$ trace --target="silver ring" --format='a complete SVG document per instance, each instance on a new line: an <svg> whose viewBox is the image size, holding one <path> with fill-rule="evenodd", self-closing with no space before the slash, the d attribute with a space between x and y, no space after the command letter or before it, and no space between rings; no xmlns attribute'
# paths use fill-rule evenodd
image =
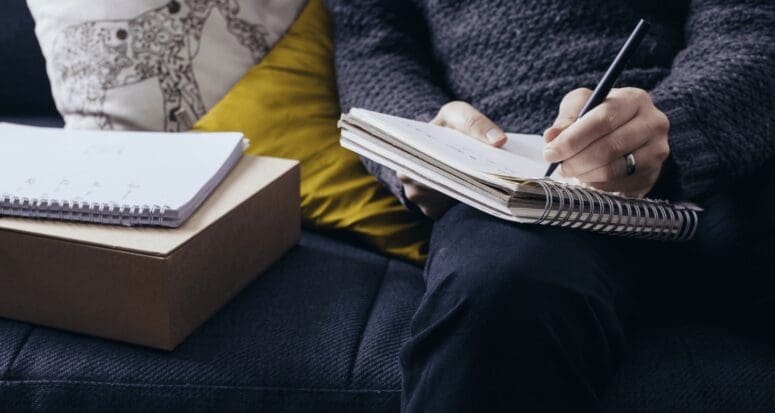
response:
<svg viewBox="0 0 775 413"><path fill-rule="evenodd" d="M636 171L637 168L635 158L633 154L634 153L630 153L625 156L626 166L626 175L629 176L633 175Z"/></svg>

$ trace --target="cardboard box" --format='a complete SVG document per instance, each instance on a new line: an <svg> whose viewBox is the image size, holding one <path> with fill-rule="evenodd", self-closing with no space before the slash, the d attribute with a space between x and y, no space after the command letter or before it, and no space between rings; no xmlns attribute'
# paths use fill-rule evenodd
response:
<svg viewBox="0 0 775 413"><path fill-rule="evenodd" d="M246 156L189 221L177 229L137 228L0 218L0 317L13 319L171 351L192 332L298 241L300 234L299 169L297 161Z"/></svg>

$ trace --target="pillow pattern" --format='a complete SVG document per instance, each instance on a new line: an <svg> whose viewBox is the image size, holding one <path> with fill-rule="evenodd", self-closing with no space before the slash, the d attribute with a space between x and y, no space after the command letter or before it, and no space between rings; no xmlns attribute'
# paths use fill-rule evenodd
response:
<svg viewBox="0 0 775 413"><path fill-rule="evenodd" d="M174 132L188 130L252 66L262 58L293 22L305 0L27 0L28 6L36 22L36 33L46 60L54 98L68 128L157 130Z"/></svg>
<svg viewBox="0 0 775 413"><path fill-rule="evenodd" d="M322 0L311 0L287 34L263 60L249 71L208 114L197 123L195 129L205 131L240 131L251 141L247 152L251 154L296 159L301 162L301 207L304 226L318 230L333 231L380 251L419 264L425 261L431 224L409 211L367 172L356 155L340 147L337 123L340 113L334 74L330 16Z"/></svg>

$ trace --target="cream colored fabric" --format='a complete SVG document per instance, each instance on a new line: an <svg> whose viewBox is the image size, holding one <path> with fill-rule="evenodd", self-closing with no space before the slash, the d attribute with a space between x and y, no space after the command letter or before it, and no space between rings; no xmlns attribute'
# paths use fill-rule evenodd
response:
<svg viewBox="0 0 775 413"><path fill-rule="evenodd" d="M36 21L36 32L44 54L55 100L68 128L89 129L119 129L177 131L186 131L216 103L247 70L263 58L296 18L305 0L28 0L28 5Z"/></svg>

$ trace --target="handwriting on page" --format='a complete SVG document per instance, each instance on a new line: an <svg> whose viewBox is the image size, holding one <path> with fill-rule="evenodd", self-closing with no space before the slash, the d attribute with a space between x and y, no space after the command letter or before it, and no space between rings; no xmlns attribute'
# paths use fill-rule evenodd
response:
<svg viewBox="0 0 775 413"><path fill-rule="evenodd" d="M509 176L515 176L519 172L513 168L509 162L504 162L500 159L494 159L500 157L484 154L486 145L470 138L466 137L467 141L463 141L456 139L450 139L449 134L431 133L426 128L422 128L415 124L408 124L406 128L411 130L412 136L418 137L422 137L433 143L436 148L445 148L452 153L456 153L455 157L463 161L470 166L480 171L495 174Z"/></svg>
<svg viewBox="0 0 775 413"><path fill-rule="evenodd" d="M99 180L100 176L92 176L88 179L78 179L77 175L62 176L56 174L56 170L39 169L37 175L24 178L14 191L15 197L34 199L42 201L66 200L76 202L91 202L96 199L108 204L124 204L131 199L132 194L141 189L141 185L133 181L116 185L114 181L108 186ZM106 143L96 143L85 146L74 160L80 164L89 165L102 164L114 162L126 152L126 146L122 144Z"/></svg>
<svg viewBox="0 0 775 413"><path fill-rule="evenodd" d="M77 183L73 184L70 179L53 177L53 179L38 176L25 179L18 185L13 193L15 197L42 200L67 200L77 202L89 202L94 199L100 199L109 204L124 204L131 198L134 193L141 190L142 186L133 182L129 182L119 191L107 191L103 184L99 181Z"/></svg>
<svg viewBox="0 0 775 413"><path fill-rule="evenodd" d="M83 152L84 156L94 155L103 156L120 156L126 151L125 145L115 144L93 144L86 147Z"/></svg>
<svg viewBox="0 0 775 413"><path fill-rule="evenodd" d="M473 171L513 178L533 178L543 176L546 166L541 154L544 144L542 137L535 135L509 135L509 142L502 148L496 148L456 131L429 124L366 111L358 112L363 113L374 123L394 137L430 156L464 171Z"/></svg>

